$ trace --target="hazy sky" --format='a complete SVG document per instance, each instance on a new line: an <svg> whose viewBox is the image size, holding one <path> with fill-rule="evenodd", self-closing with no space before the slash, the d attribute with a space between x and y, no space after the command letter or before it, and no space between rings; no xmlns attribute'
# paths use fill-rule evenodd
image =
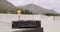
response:
<svg viewBox="0 0 60 32"><path fill-rule="evenodd" d="M60 0L7 0L9 1L16 6L21 6L32 3L40 6L44 8L50 9L54 9L56 11L60 13Z"/></svg>

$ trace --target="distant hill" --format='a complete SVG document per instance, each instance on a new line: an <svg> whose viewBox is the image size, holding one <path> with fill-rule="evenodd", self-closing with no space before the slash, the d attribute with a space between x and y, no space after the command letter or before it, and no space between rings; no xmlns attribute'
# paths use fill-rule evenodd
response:
<svg viewBox="0 0 60 32"><path fill-rule="evenodd" d="M45 13L43 14L50 13L57 14L55 13L58 13L53 10L45 9L37 5L33 4L27 4L29 5L22 6L18 6L18 8L28 9L29 10L33 13L41 14Z"/></svg>
<svg viewBox="0 0 60 32"><path fill-rule="evenodd" d="M11 11L13 11L16 7L11 3L6 0L0 0L0 10Z"/></svg>
<svg viewBox="0 0 60 32"><path fill-rule="evenodd" d="M33 13L41 14L45 13L43 14L48 13L53 13L55 14L58 13L53 10L51 10L45 9L37 5L33 4L29 4L24 6L20 6L16 7L11 3L6 0L0 0L0 13L3 9L3 11L11 12L9 11L14 11L18 8L28 9L29 10Z"/></svg>

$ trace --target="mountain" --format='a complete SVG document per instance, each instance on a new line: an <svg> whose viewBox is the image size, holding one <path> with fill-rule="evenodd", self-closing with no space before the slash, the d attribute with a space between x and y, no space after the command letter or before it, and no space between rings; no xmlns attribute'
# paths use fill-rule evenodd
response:
<svg viewBox="0 0 60 32"><path fill-rule="evenodd" d="M16 8L14 5L6 0L0 0L0 10L12 11L13 10Z"/></svg>
<svg viewBox="0 0 60 32"><path fill-rule="evenodd" d="M52 10L48 9L45 9L37 5L33 4L27 4L29 5L22 6L18 6L18 8L27 9L31 11L33 13L41 14L45 13L43 14L50 13L56 14L58 12L55 12L55 11L51 9Z"/></svg>

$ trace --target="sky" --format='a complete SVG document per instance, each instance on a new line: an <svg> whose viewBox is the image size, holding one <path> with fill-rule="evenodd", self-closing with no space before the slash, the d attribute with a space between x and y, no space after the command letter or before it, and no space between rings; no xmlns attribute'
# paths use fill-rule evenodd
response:
<svg viewBox="0 0 60 32"><path fill-rule="evenodd" d="M17 6L22 6L32 3L42 7L48 9L54 9L55 11L60 13L60 0L7 0L10 2L14 5Z"/></svg>

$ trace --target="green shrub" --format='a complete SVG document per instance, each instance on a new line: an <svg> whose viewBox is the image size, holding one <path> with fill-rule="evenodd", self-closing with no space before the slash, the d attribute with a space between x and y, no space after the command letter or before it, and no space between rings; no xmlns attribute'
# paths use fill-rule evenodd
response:
<svg viewBox="0 0 60 32"><path fill-rule="evenodd" d="M43 15L50 16L60 16L59 14L47 13Z"/></svg>

